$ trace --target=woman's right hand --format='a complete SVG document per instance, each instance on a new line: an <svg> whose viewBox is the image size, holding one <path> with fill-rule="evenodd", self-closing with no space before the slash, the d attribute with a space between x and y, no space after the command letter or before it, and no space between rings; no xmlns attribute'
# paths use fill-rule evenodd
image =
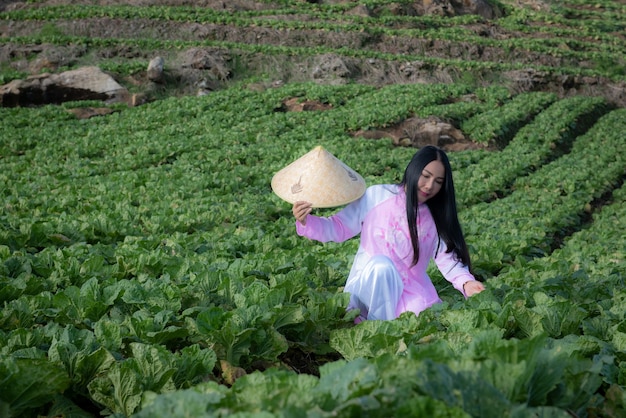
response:
<svg viewBox="0 0 626 418"><path fill-rule="evenodd" d="M306 226L306 221L307 217L312 211L312 205L310 202L302 201L296 201L293 206L292 211L296 220L300 222L304 226Z"/></svg>

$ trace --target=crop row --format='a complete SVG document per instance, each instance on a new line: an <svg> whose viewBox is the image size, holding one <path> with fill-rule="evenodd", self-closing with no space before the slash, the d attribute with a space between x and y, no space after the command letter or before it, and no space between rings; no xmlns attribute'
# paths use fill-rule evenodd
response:
<svg viewBox="0 0 626 418"><path fill-rule="evenodd" d="M494 108L511 99L512 94L506 87L498 85L492 85L487 87L474 89L470 94L476 97L476 100L466 97L451 98L449 103L440 104L429 106L416 110L416 116L423 117L436 116L446 121L451 122L456 126L460 126L461 122L478 114Z"/></svg>
<svg viewBox="0 0 626 418"><path fill-rule="evenodd" d="M57 231L78 238L86 232L88 239L115 239L138 233L143 228L152 228L151 213L172 214L164 226L170 223L175 230L222 224L223 213L211 211L183 215L181 208L167 207L149 209L152 193L161 193L152 187L166 169L169 186L159 186L175 199L193 199L206 189L211 190L213 199L204 198L201 208L235 189L235 185L225 179L202 179L202 172L220 172L235 164L234 181L243 181L266 194L268 189L263 177L246 168L258 161L264 161L276 169L307 149L312 133L325 132L320 142L328 144L338 144L346 140L345 132L360 126L387 125L449 97L450 91L444 89L432 97L432 87L426 89L407 86L398 86L364 95L361 89L346 86L340 95L347 104L319 115L308 112L293 114L274 111L282 99L298 92L298 88L270 91L261 95L244 91L215 96L205 99L200 106L186 106L184 102L156 104L153 117L137 120L131 111L111 116L116 125L95 119L85 124L73 124L65 113L58 112L59 122L53 122L49 114L41 120L42 124L58 123L56 130L71 141L50 141L32 117L27 119L34 129L14 129L22 125L17 110L4 110L14 117L4 119L8 132L19 132L5 137L5 146L17 154L15 158L5 158L3 174L8 208L15 214L28 210L34 205L47 208L36 212L41 222L39 231L10 221L13 239L38 247L42 232L53 233L56 225L64 225ZM386 167L402 170L393 161L373 160L369 163L349 160L360 172L382 174L385 181L397 181L397 172L381 170ZM250 149L249 144L265 144L274 135L283 144L287 158L277 159L273 153L261 153ZM170 137L185 136L186 142L163 142L151 126L174 117L182 122L158 130ZM307 89L308 97L334 103L328 89L313 87ZM214 161L207 156L219 148L225 151L222 161ZM114 195L128 196L129 206L116 205ZM189 158L193 150L206 153L204 158ZM387 111L372 119L372 112L384 107ZM453 157L460 167L465 165L460 155ZM358 100L347 100L348 94L357 94ZM223 147L226 138L232 141L228 148ZM209 133L200 126L214 126ZM120 128L130 135L116 135ZM137 195L131 191L141 186L141 193ZM397 150L408 157L412 151ZM475 160L471 153L467 153L468 161ZM204 125L194 125L200 119ZM35 179L47 179L38 184ZM88 222L90 216L98 222ZM385 148L385 143L374 147ZM462 87L456 94L465 91Z"/></svg>
<svg viewBox="0 0 626 418"><path fill-rule="evenodd" d="M526 110L523 114L538 114L535 118L518 130L513 127L509 133L516 135L501 152L493 153L481 160L480 165L469 167L456 173L459 191L457 199L461 206L467 206L504 195L506 190L516 178L524 176L550 159L557 157L571 146L572 141L592 126L607 109L606 103L602 98L574 97L567 99L557 100L549 107L543 111L534 111ZM505 115L511 106L507 105L498 108L498 113L490 112L494 119L487 118L487 113L481 113L480 119L485 125L507 119L498 117L500 112ZM487 133L494 129L485 129ZM497 136L502 140L504 135Z"/></svg>
<svg viewBox="0 0 626 418"><path fill-rule="evenodd" d="M580 415L597 413L611 415L611 411L623 411L624 405L620 398L626 378L626 333L623 327L626 298L624 291L624 254L622 250L626 244L623 228L626 217L626 186L614 190L609 204L593 215L593 222L586 228L572 235L561 248L548 256L527 261L521 259L498 276L488 281L489 292L470 299L465 304L449 305L445 309L431 310L414 320L408 316L393 323L367 323L364 327L336 330L331 337L331 343L347 359L358 364L364 358L371 359L369 363L360 365L379 376L382 368L407 367L405 361L415 361L411 367L418 368L428 361L443 362L446 366L419 372L407 378L419 387L414 395L419 395L423 389L418 377L424 373L437 382L438 391L428 393L448 407L459 407L473 416L489 417L515 410L510 401L524 402L530 408L524 412L542 414L531 407L544 403L556 406L568 405L571 412L581 407ZM480 406L473 405L465 384L469 381L480 387ZM593 392L603 385L611 401L604 406ZM464 394L457 398L443 395L455 389ZM379 359L393 356L394 360L387 358L383 367ZM349 363L345 363L342 371L347 372ZM559 415L553 408L549 413ZM365 390L372 398L377 396Z"/></svg>
<svg viewBox="0 0 626 418"><path fill-rule="evenodd" d="M621 380L626 376L626 359L623 355L626 349L626 333L622 325L626 300L624 289L624 279L625 269L623 248L626 248L626 239L623 233L626 216L626 186L622 185L611 194L610 202L593 215L591 224L569 237L563 245L548 256L527 261L519 260L519 264L512 265L490 282L494 289L500 289L506 300L513 301L517 299L527 301L514 316L527 322L517 327L518 331L530 331L531 336L545 331L554 338L560 338L571 333L586 335L592 348L602 352L604 342L614 345L604 353L616 356L621 368ZM556 306L558 311L549 316L547 311Z"/></svg>
<svg viewBox="0 0 626 418"><path fill-rule="evenodd" d="M57 232L76 239L99 240L115 240L153 227L152 214L169 215L166 220L158 216L160 228L179 230L220 225L227 216L221 211L208 209L218 199L239 189L241 181L255 192L268 194L267 179L275 169L309 149L312 137L322 132L317 141L324 144L339 143L347 137L346 132L361 126L372 126L388 124L409 116L413 109L447 100L453 91L464 92L465 88L393 86L375 93L369 88L354 86L334 89L308 85L254 93L246 89L213 95L198 103L193 99L162 101L153 105L148 117L137 118L137 111L131 109L112 115L107 119L94 119L78 124L64 109L42 110L40 118L19 116L29 114L25 109L4 109L3 127L10 133L4 137L2 145L7 155L3 160L3 191L9 213L15 215L32 213L32 207L41 208L34 212L40 227L31 225L26 229L14 216L9 223L9 235L23 245L42 246L45 235ZM281 112L282 100L298 95L336 105L335 109L325 112ZM203 212L190 214L179 213L190 208L181 201L179 207L171 207L179 199L191 199L201 195ZM267 149L270 140L282 143L283 154L279 155ZM41 129L43 125L50 127L64 140L53 140ZM168 192L172 199L157 209L152 202L162 202L157 197ZM369 165L377 170L386 162L372 159ZM206 177L203 173L223 173L230 172L233 176ZM362 140L362 146L387 147L387 143L376 144ZM265 175L257 169L259 163L265 164ZM128 205L118 204L121 196L127 199ZM369 168L364 162L358 169L363 172ZM387 112L370 112L386 107ZM175 124L166 123L173 118L179 121ZM158 179L165 175L167 182Z"/></svg>
<svg viewBox="0 0 626 418"><path fill-rule="evenodd" d="M461 129L475 142L485 145L492 145L498 141L500 146L507 144L516 131L546 107L557 99L556 95L552 93L538 92L530 92L517 95L505 105L474 116L462 122Z"/></svg>
<svg viewBox="0 0 626 418"><path fill-rule="evenodd" d="M215 11L209 9L148 7L140 8L118 6L110 7L80 6L76 8L65 6L61 8L56 7L19 10L6 15L5 19L35 19L48 21L66 18L73 19L95 17L105 17L129 19L141 17L151 19L168 19L178 21L206 21L216 24L232 24L244 27L270 27L274 29L305 30L317 30L351 32L368 32L372 35L378 36L419 38L426 41L439 40L470 43L484 47L502 48L507 51L525 51L551 55L575 62L588 61L608 62L623 53L623 47L615 46L610 42L593 43L574 40L566 40L561 37L555 42L550 37L540 39L516 38L493 40L477 35L468 29L463 29L456 25L450 27L433 29L429 22L424 25L429 29L391 29L383 25L373 25L368 19L346 23L334 23L332 18L325 16L318 16L316 22L295 20L262 19ZM5 38L9 42L62 43L70 42L95 46L105 42L92 34L85 36L62 36L50 37L43 34L37 37ZM462 68L507 68L503 63L478 60L460 60L455 63ZM294 53L303 48L316 48L312 46L294 46L282 45L279 49L257 46L253 50L265 53L286 53L288 47ZM362 49L358 51L342 47L338 52L350 56L365 54L371 58L386 56L373 50ZM593 73L592 70L570 66L566 71L573 74ZM442 58L420 57L434 64L446 62ZM241 50L249 50L251 45L238 44L229 46ZM149 43L143 39L144 46L156 47L155 40ZM216 40L211 45L229 47ZM125 43L123 39L117 39L117 43ZM421 55L413 53L416 60ZM568 47L563 49L563 43L567 43Z"/></svg>
<svg viewBox="0 0 626 418"><path fill-rule="evenodd" d="M377 91L353 87L343 87L342 104L327 94L331 90L308 85L305 97L337 104L334 109L323 112L275 112L284 98L305 91L295 87L258 94L243 90L238 93L217 94L197 105L186 105L184 101L155 103L152 116L137 120L130 110L110 117L109 121L94 119L85 124L76 124L62 111L57 112L57 131L69 140L51 142L37 126L36 119L30 117L33 129L12 130L20 125L19 110L6 110L13 122L6 125L7 130L20 133L4 137L4 146L17 156L4 158L3 165L4 193L9 214L28 213L33 206L45 208L37 211L41 230L11 221L10 237L18 242L37 247L48 241L42 238L56 232L78 239L119 239L156 226L177 231L215 226L230 218L221 211L201 209L237 189L237 182L244 182L256 192L268 194L266 177L310 148L311 136L321 132L317 142L338 150L349 138L348 133L360 127L388 126L425 110L445 109L447 105L437 104L466 92L465 88L404 86L389 86ZM354 152L360 147L386 149L387 142L375 144L362 140L351 144L352 149L343 158L371 181L398 181L402 168L394 161L401 154L409 158L413 151L400 149L388 157L378 151L379 158L353 160ZM461 170L475 171L471 164L482 160L486 152L453 154L453 164ZM461 201L475 201L485 195L484 187L468 185L459 190ZM283 156L262 150L272 136L282 144ZM152 207L162 192L168 192L173 199L163 207ZM182 202L197 197L202 200L192 214L181 212L190 208ZM232 172L233 177L204 178L202 172ZM180 122L153 130L160 122L176 117ZM115 195L126 196L130 205L117 205ZM268 170L265 177L254 168L261 161ZM163 135L170 138L185 137L186 141L162 141ZM223 153L220 161L209 157L215 152ZM154 214L170 214L167 219L153 218ZM167 183L156 187L165 172ZM211 190L211 197L202 196L203 190ZM51 114L43 113L49 127ZM120 128L128 135L116 135ZM132 191L141 187L139 195ZM201 151L201 158L192 156ZM210 132L202 127L211 125Z"/></svg>
<svg viewBox="0 0 626 418"><path fill-rule="evenodd" d="M198 182L189 181L190 176L199 175L203 170L220 171L220 165L239 164L234 173L243 181L265 192L263 178L249 172L245 167L253 161L276 157L269 155L236 155L237 150L244 150L234 145L232 155L226 154L222 162L215 162L190 159L185 155L206 141L200 132L179 131L194 140L177 149L181 145L172 145L158 150L144 140L159 138L145 131L132 118L127 122L134 125L137 131L131 139L135 141L141 139L147 150L119 147L123 142L114 147L122 152L106 154L103 146L85 142L77 147L75 142L62 146L59 151L50 153L57 145L47 148L46 154L34 154L32 158L38 158L44 163L35 171L29 170L30 177L21 177L26 181L32 181L38 176L47 175L49 191L56 197L51 202L45 190L40 186L25 194L26 189L18 190L17 177L12 177L9 173L25 172L30 163L22 158L20 165L7 165L4 183L16 185L4 190L8 199L7 206L18 213L32 206L40 196L47 209L40 212L41 219L40 230L36 228L23 229L22 225L10 223L14 232L8 234L20 242L38 246L48 241L42 238L58 231L77 239L86 232L89 239L119 239L125 235L135 235L143 228L162 227L171 223L174 230L186 230L190 228L207 228L223 223L226 217L222 212L210 211L186 214L176 207L150 208L147 202L151 200L152 185L157 183L159 162L164 161L171 187L166 188L176 202L195 198L206 186L216 198L233 190L235 186L214 180ZM323 117L308 122L300 117L285 123L281 129L274 124L265 125L261 119L252 119L252 123L258 128L254 137L246 137L252 130L247 122L231 125L233 135L242 141L241 146L260 140L271 132L279 136L305 142L312 132L322 131L328 134L327 140L338 136L339 142L343 140L341 134L348 127L352 127L345 117L349 114L358 115L367 110L353 105L337 113L329 112ZM130 170L105 178L96 176L81 185L73 180L82 177L91 177L105 169L115 169L115 162L123 164L117 170ZM75 166L59 167L56 161L75 157L85 162ZM142 155L150 159L144 174L133 173ZM125 207L116 204L110 192L127 196L131 205ZM192 120L198 116L195 110L185 110L184 106L177 106L177 118L186 115ZM379 171L380 161L372 161L372 164L361 164L358 170L366 172ZM149 221L152 213L171 214L167 223ZM116 143L113 133L107 134L106 127L99 127L108 147ZM383 104L385 99L374 99L366 95L362 97L361 103ZM482 194L460 190L460 195L473 200ZM297 146L287 152L294 157L307 148ZM133 196L132 188L142 186L142 193L145 197ZM67 138L80 138L86 131L68 133ZM385 93L398 99L399 87ZM420 102L409 96L405 101L419 107ZM84 213L74 215L66 212L69 207ZM214 199L205 199L201 207L209 206ZM419 90L414 90L415 96L428 97ZM214 138L222 137L224 132L217 130ZM174 164L167 162L167 155L172 155ZM65 225L62 229L55 231L54 225ZM77 156L69 153L71 149L78 150ZM384 124L386 119L379 119L374 122ZM213 147L204 145L204 149L209 152ZM269 100L267 110L275 106ZM388 180L397 181L397 173ZM63 178L63 171L72 174ZM46 169L47 165L54 167L56 163L56 169ZM273 160L276 167L283 163ZM356 119L356 125L366 121ZM88 222L89 216L98 222ZM231 118L223 118L227 121L234 122ZM339 119L348 125L340 125ZM218 111L210 114L219 116ZM117 140L127 140L118 136ZM409 109L400 111L405 114ZM120 229L119 225L128 225Z"/></svg>
<svg viewBox="0 0 626 418"><path fill-rule="evenodd" d="M596 44L595 48L604 51L612 51L618 53L623 53L624 45L624 41L614 36L610 30L605 32L592 27L578 25L578 20L569 21L565 19L558 19L554 22L554 15L547 17L537 16L531 19L525 19L515 15L499 18L498 23L505 29L522 33L529 36L537 36L542 35L551 39L562 39L564 43L568 48L579 49L592 49L593 43L587 42L580 42L577 38L583 34L601 43L601 45ZM535 23L544 23L540 27Z"/></svg>
<svg viewBox="0 0 626 418"><path fill-rule="evenodd" d="M1 43L30 44L43 44L60 45L73 44L93 48L124 46L139 48L145 51L155 50L164 48L174 50L193 47L215 47L271 55L308 56L329 53L333 53L349 57L378 59L386 61L393 61L398 59L397 54L373 51L363 49L339 48L334 48L323 46L315 46L307 47L261 44L253 44L234 42L206 40L199 41L163 40L149 38L126 39L102 38L87 36L43 35L37 36L8 37L0 39ZM420 61L433 66L441 65L453 66L460 69L472 70L510 70L526 68L528 64L462 59L433 57L415 53L407 53L402 55L402 61ZM555 72L559 74L584 75L596 75L595 70L576 67L561 67L556 69L552 67L540 65L533 68L549 72Z"/></svg>
<svg viewBox="0 0 626 418"><path fill-rule="evenodd" d="M512 184L516 191L494 202L477 204L460 214L466 224L468 239L481 267L492 273L497 272L502 266L518 257L530 257L543 256L548 253L557 237L567 235L569 230L579 228L585 205L611 191L623 179L626 162L621 152L616 152L623 144L620 132L626 121L624 109L618 109L607 114L596 122L591 129L574 141L571 152L540 168L530 176L520 177Z"/></svg>
<svg viewBox="0 0 626 418"><path fill-rule="evenodd" d="M434 408L460 416L497 417L503 412L567 414L559 408L578 411L595 402L602 382L622 384L619 365L609 350L591 359L587 340L580 339L555 302L541 312L527 291L517 291L507 298L505 288L519 282L514 277L467 302L438 282L447 305L391 322L370 322L354 327L341 291L356 242L325 246L296 237L289 206L270 193L269 180L275 171L319 143L328 148L372 181L395 181L414 150L390 147L389 141L368 141L350 136L356 129L388 127L404 118L456 106L474 93L479 114L513 99L497 88L473 91L464 85L399 85L378 89L353 85L333 87L303 84L256 92L241 87L198 98L170 99L79 122L61 108L3 109L0 172L3 211L0 217L0 376L0 403L13 414L33 415L51 402L55 411L76 410L77 404L98 412L157 417L174 407L193 415L199 410L228 414L260 409L279 411L289 407L295 416L314 409L324 415L349 415L363 407L390 415L424 413ZM472 206L461 213L476 265L489 277L503 267L487 268L486 263L507 264L506 275L529 256L527 242L547 243L538 237L534 224L550 235L560 228L578 229L574 221L554 226L552 221L578 214L597 195L611 190L623 176L624 159L618 133L624 129L624 111L611 111L575 141L572 151L515 183L518 189L502 200ZM291 96L331 104L333 109L316 112L283 112L282 102ZM451 154L454 164L469 170L490 158L483 151ZM606 336L620 342L619 322L612 317ZM293 373L305 365L293 360L298 352L309 359L310 373ZM604 309L620 310L619 296L602 301ZM507 234L508 242L492 239L498 231ZM511 217L501 213L511 204L517 209ZM585 326L600 325L591 312ZM538 215L533 205L555 212ZM488 251L500 251L501 258L488 258ZM515 240L523 235L528 238L515 249ZM480 388L482 402L473 402ZM552 339L569 332L567 340ZM562 106L578 102L568 98Z"/></svg>
<svg viewBox="0 0 626 418"><path fill-rule="evenodd" d="M87 5L77 6L68 5L60 6L47 6L36 8L18 10L2 13L1 17L11 20L45 20L68 19L86 19L94 17L106 17L124 19L156 19L188 22L226 24L234 24L238 22L263 23L262 17L283 16L305 16L333 22L352 22L345 25L347 29L363 21L375 21L382 26L388 26L393 23L410 21L431 27L442 27L473 23L482 20L479 16L469 15L447 18L436 16L415 16L411 17L393 16L383 16L382 20L366 18L342 13L350 6L344 5L318 5L314 6L299 2L295 7L238 11L237 12L216 10L211 8L193 7L151 6L137 7L120 5L116 6L91 6ZM299 22L291 18L292 22L282 22L286 27L301 28L309 26L313 29L317 23L312 22L308 19L303 19Z"/></svg>
<svg viewBox="0 0 626 418"><path fill-rule="evenodd" d="M239 11L235 13L199 7L176 7L148 6L142 7L120 6L91 6L87 5L77 6L66 5L62 6L49 6L5 12L1 16L9 20L31 20L86 19L94 17L105 17L125 19L156 19L188 22L243 25L247 26L251 24L294 29L329 29L356 30L366 27L375 32L393 34L405 33L405 29L390 29L399 26L413 26L427 28L451 28L485 21L481 16L471 14L452 17L434 16L407 16L385 15L372 18L343 13L353 6L344 4L312 6L298 2L299 4L283 8ZM568 15L579 14L576 18L560 18L552 12L549 19L556 20L563 25L569 26L574 24L587 35L601 36L608 32L618 31L619 27L609 29L608 24L619 25L619 14L608 11L588 10L584 11L571 9L554 5L551 11ZM524 9L518 10L510 8L507 13L509 20L522 18L536 20L548 18L540 12ZM285 16L306 16L308 19L288 19L287 21L270 23L262 17ZM597 25L598 20L604 21L604 26ZM546 30L551 31L551 27L543 27L542 31ZM599 48L603 45L588 43ZM471 32L465 34L474 37Z"/></svg>

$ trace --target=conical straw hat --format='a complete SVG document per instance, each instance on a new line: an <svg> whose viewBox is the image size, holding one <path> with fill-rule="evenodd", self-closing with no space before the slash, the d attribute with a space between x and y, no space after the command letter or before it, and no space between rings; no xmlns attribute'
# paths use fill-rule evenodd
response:
<svg viewBox="0 0 626 418"><path fill-rule="evenodd" d="M357 173L321 146L318 146L276 173L272 178L271 185L274 192L282 199L292 204L298 201L308 201L316 208L327 208L345 205L359 198L364 194L366 187L364 179Z"/></svg>

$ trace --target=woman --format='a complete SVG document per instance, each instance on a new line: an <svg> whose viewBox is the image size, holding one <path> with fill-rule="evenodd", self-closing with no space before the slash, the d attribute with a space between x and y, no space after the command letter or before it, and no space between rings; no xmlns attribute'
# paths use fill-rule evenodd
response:
<svg viewBox="0 0 626 418"><path fill-rule="evenodd" d="M408 165L400 184L377 185L368 187L364 195L334 215L326 218L311 215L312 205L304 201L295 202L292 210L296 220L296 228L298 235L322 242L343 242L361 233L361 240L344 291L351 293L349 309L360 308L360 316L354 321L371 320L387 320L396 318L405 311L411 311L417 314L441 300L427 273L428 262L432 258L445 278L467 298L484 290L484 285L475 279L470 270L470 259L466 243L458 220L452 174L448 158L444 151L434 146L426 146L416 153Z"/></svg>

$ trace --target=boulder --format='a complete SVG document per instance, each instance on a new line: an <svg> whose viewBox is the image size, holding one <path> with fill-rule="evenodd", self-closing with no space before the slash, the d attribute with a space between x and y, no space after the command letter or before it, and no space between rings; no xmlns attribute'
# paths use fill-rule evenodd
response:
<svg viewBox="0 0 626 418"><path fill-rule="evenodd" d="M407 145L419 148L428 145L432 145L441 147L453 143L465 140L463 133L458 129L449 123L435 117L423 118L411 118L406 120L403 125L401 133L394 141L397 144Z"/></svg>
<svg viewBox="0 0 626 418"><path fill-rule="evenodd" d="M330 84L344 84L348 83L352 73L348 63L341 57L334 54L325 54L318 57L317 62L313 69L311 75L314 80Z"/></svg>
<svg viewBox="0 0 626 418"><path fill-rule="evenodd" d="M148 65L147 74L148 79L153 82L158 83L162 83L165 81L164 74L164 59L160 56L152 59Z"/></svg>
<svg viewBox="0 0 626 418"><path fill-rule="evenodd" d="M202 70L203 74L214 80L228 80L231 76L231 71L227 63L228 57L224 56L223 52L216 49L192 48L183 53L180 59L182 62L182 68L185 69Z"/></svg>
<svg viewBox="0 0 626 418"><path fill-rule="evenodd" d="M492 19L497 17L500 13L485 0L451 0L450 2L456 13L458 15L475 14L483 17L486 19Z"/></svg>
<svg viewBox="0 0 626 418"><path fill-rule="evenodd" d="M391 138L392 142L395 146L420 148L427 145L434 145L444 149L457 151L459 150L480 148L481 146L466 139L462 131L451 124L434 116L426 118L419 118L415 117L407 119L398 124L386 129L368 130L355 132L354 136L361 137L367 139L374 139Z"/></svg>
<svg viewBox="0 0 626 418"><path fill-rule="evenodd" d="M501 13L493 7L485 0L419 0L414 4L419 15L452 16L474 14L479 15L487 19L493 19Z"/></svg>
<svg viewBox="0 0 626 418"><path fill-rule="evenodd" d="M366 17L371 17L371 14L369 8L365 5L359 5L347 11L346 14L351 15L353 15L368 18Z"/></svg>
<svg viewBox="0 0 626 418"><path fill-rule="evenodd" d="M129 95L127 89L120 85L109 75L105 73L97 67L85 67L56 74L43 74L31 76L23 80L14 80L7 84L0 87L0 105L4 107L26 106L50 104L58 104L69 101L92 100L97 100L113 102L121 102L126 101Z"/></svg>

